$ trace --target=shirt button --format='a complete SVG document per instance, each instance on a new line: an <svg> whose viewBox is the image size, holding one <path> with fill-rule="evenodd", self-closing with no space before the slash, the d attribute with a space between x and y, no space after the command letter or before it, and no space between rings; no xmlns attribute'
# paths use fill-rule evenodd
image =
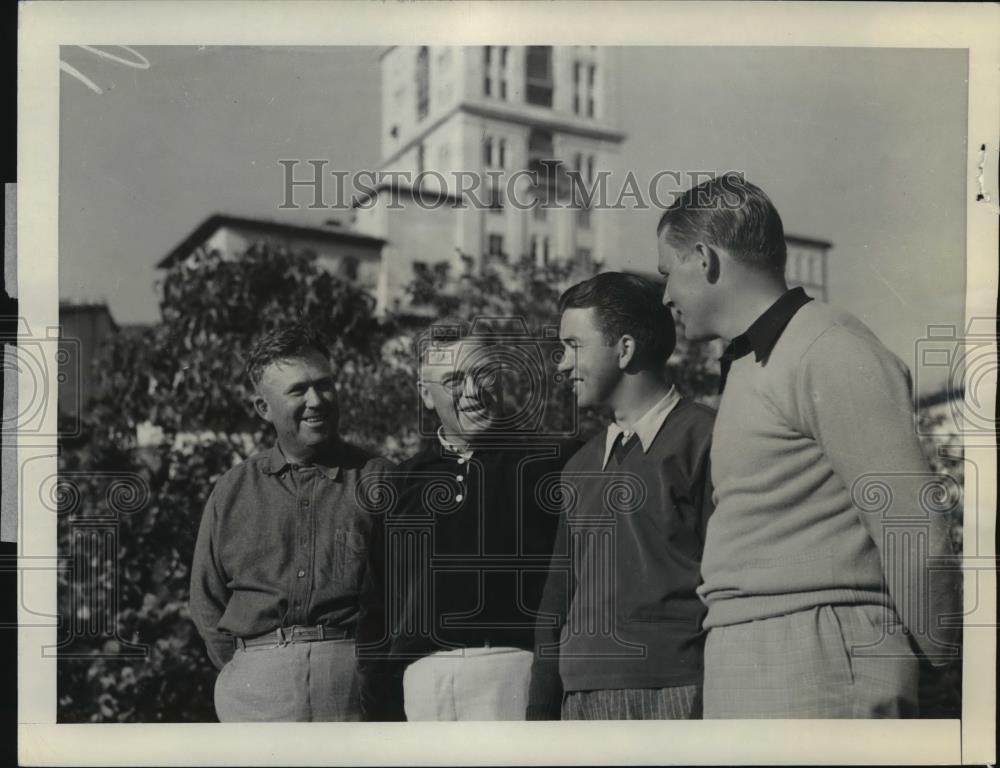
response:
<svg viewBox="0 0 1000 768"><path fill-rule="evenodd" d="M462 475L457 475L456 477L456 481L459 482L463 482L464 480L464 476Z"/></svg>
<svg viewBox="0 0 1000 768"><path fill-rule="evenodd" d="M298 578L303 578L305 575L305 570L300 569L297 574Z"/></svg>
<svg viewBox="0 0 1000 768"><path fill-rule="evenodd" d="M464 497L463 496L462 494L458 494L455 498L456 502L462 502Z"/></svg>
<svg viewBox="0 0 1000 768"><path fill-rule="evenodd" d="M460 458L457 459L457 463L460 465L462 465L465 463L465 459L460 457Z"/></svg>

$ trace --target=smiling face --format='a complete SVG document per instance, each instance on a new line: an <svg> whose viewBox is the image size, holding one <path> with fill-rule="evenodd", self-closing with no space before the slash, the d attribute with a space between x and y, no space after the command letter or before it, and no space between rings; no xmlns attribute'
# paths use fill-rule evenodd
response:
<svg viewBox="0 0 1000 768"><path fill-rule="evenodd" d="M458 437L468 440L491 430L503 417L504 408L501 365L495 350L489 346L473 342L462 341L427 349L420 373L419 390L425 406L436 411L446 436L450 438Z"/></svg>
<svg viewBox="0 0 1000 768"><path fill-rule="evenodd" d="M708 293L711 286L706 277L706 271L699 255L695 250L678 250L667 239L669 227L665 227L658 237L658 270L666 278L663 303L672 309L676 323L682 326L686 338L690 340L704 340L714 338L718 335L711 329L711 297Z"/></svg>
<svg viewBox="0 0 1000 768"><path fill-rule="evenodd" d="M276 431L278 443L287 458L294 461L307 461L312 459L320 449L337 440L339 415L338 400L330 361L318 351L305 351L291 358L273 362L264 369L254 396L254 405L260 416L273 425Z"/></svg>
<svg viewBox="0 0 1000 768"><path fill-rule="evenodd" d="M560 339L563 345L563 355L558 368L571 384L580 407L608 404L624 376L618 344L608 344L597 322L596 308L567 308L562 315L560 325Z"/></svg>

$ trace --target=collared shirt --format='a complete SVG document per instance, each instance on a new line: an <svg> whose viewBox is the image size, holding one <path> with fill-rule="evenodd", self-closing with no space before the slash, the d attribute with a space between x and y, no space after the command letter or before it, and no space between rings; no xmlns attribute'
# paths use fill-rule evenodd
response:
<svg viewBox="0 0 1000 768"><path fill-rule="evenodd" d="M466 463L473 455L474 451L471 447L459 448L451 443L446 437L444 433L443 427L438 427L437 434L438 439L441 445L447 452L455 455L462 460L460 463Z"/></svg>
<svg viewBox="0 0 1000 768"><path fill-rule="evenodd" d="M639 419L634 424L632 430L627 430L617 423L610 423L607 429L604 455L602 468L606 469L615 444L622 434L627 442L633 433L638 436L644 453L648 452L649 448L662 426L667 417L681 399L675 387L671 387L669 392L655 404Z"/></svg>
<svg viewBox="0 0 1000 768"><path fill-rule="evenodd" d="M730 367L735 360L753 352L758 363L767 357L791 319L801 307L813 299L800 287L787 291L776 301L750 326L746 332L734 338L724 352L720 361L721 376L719 394L723 391Z"/></svg>
<svg viewBox="0 0 1000 768"><path fill-rule="evenodd" d="M350 630L354 626L372 520L371 509L379 494L373 486L393 465L344 442L330 464L293 465L276 446L247 460L225 473L218 481L209 498L201 521L192 569L190 611L215 664L220 667L233 655L233 637L250 638L292 625L322 625Z"/></svg>

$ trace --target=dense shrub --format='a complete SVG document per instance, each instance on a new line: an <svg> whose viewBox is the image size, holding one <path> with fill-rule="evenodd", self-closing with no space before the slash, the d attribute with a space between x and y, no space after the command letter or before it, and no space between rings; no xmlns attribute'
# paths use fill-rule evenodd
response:
<svg viewBox="0 0 1000 768"><path fill-rule="evenodd" d="M112 447L92 445L70 453L63 463L63 507L59 522L60 551L80 560L95 573L117 575L117 585L80 575L79 569L60 574L59 602L66 642L60 653L58 681L59 719L65 722L136 722L213 721L212 693L215 674L187 611L189 572L201 511L214 480L240 457L226 440L193 443L182 447L162 446L143 455L134 451L124 455ZM81 544L77 538L99 516L112 518L117 535L114 548ZM117 482L145 498L141 506L114 501L112 485ZM96 619L96 629L114 628L112 632L74 634ZM94 616L94 611L107 611L107 618ZM95 600L95 593L106 595L106 602Z"/></svg>

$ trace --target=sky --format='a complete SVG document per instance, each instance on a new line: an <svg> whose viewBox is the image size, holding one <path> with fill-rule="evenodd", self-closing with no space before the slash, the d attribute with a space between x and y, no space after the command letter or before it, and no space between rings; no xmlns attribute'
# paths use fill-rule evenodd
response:
<svg viewBox="0 0 1000 768"><path fill-rule="evenodd" d="M963 50L842 48L738 48L632 47L619 50L619 126L628 135L612 167L612 184L630 170L644 184L658 170L722 172L737 169L768 192L782 216L786 232L831 241L829 299L861 317L912 369L915 345L930 324L963 324L965 285L967 57ZM100 95L69 73L62 74L60 98L60 297L75 300L106 300L118 323L153 322L159 317L154 288L155 264L205 218L216 211L320 226L331 212L278 210L284 189L280 159L326 158L331 166L349 171L379 167L380 111L378 55L376 48L138 47L150 68L127 67L76 47L64 47L61 59L104 91ZM628 210L603 213L612 219L617 247L607 255L607 267L655 271L655 210Z"/></svg>

